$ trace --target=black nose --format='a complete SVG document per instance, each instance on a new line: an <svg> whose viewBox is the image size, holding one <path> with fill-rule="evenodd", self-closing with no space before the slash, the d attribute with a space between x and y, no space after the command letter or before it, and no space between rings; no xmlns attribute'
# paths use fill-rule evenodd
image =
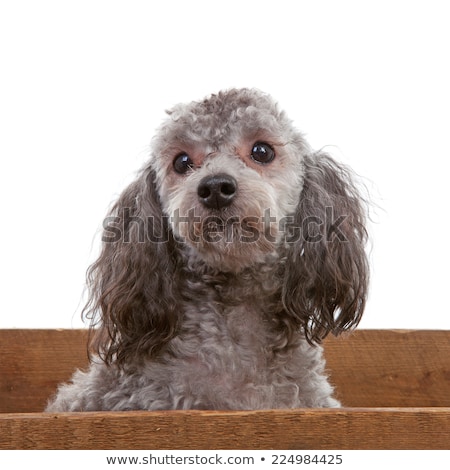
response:
<svg viewBox="0 0 450 470"><path fill-rule="evenodd" d="M231 204L236 194L237 188L237 181L231 176L227 174L216 174L218 175L209 176L202 179L199 184L197 191L199 199L204 206L215 209L220 209Z"/></svg>

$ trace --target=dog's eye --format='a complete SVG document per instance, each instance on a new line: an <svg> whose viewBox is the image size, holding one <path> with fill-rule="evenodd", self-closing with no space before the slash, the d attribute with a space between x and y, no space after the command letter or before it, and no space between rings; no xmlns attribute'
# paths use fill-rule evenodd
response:
<svg viewBox="0 0 450 470"><path fill-rule="evenodd" d="M190 157L186 153L182 153L175 157L175 158L173 162L173 166L175 171L180 174L185 174L188 170L193 168L194 165Z"/></svg>
<svg viewBox="0 0 450 470"><path fill-rule="evenodd" d="M273 161L275 157L275 153L273 149L269 144L262 142L256 142L253 146L251 154L251 158L256 162L262 164L267 164Z"/></svg>

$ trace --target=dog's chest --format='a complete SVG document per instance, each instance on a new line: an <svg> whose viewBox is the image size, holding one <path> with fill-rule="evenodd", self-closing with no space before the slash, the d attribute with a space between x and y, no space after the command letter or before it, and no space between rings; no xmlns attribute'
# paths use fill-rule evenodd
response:
<svg viewBox="0 0 450 470"><path fill-rule="evenodd" d="M321 354L320 349L310 348L305 341L300 341L297 345L280 352L274 347L282 333L275 328L262 300L253 299L252 301L227 306L213 302L204 302L196 306L191 303L184 313L184 322L179 335L170 342L170 353L163 358L163 362L148 366L145 374L152 383L165 390L164 394L171 408L195 409L238 409L289 408L301 406L300 395L303 388L309 390L312 379L317 380Z"/></svg>
<svg viewBox="0 0 450 470"><path fill-rule="evenodd" d="M268 381L267 375L268 370L272 368L273 354L271 347L273 333L258 302L251 304L245 304L238 306L227 307L208 304L194 308L187 312L183 332L176 340L178 360L183 362L186 380L191 383L195 382L195 387L217 389L238 388L244 383L260 383Z"/></svg>
<svg viewBox="0 0 450 470"><path fill-rule="evenodd" d="M214 344L216 348L226 351L233 350L236 354L241 349L249 353L253 350L258 351L266 346L269 338L273 333L273 326L269 320L280 304L280 290L275 277L271 271L265 272L262 268L262 272L252 271L243 274L239 277L225 277L220 280L195 278L186 280L186 289L190 294L189 299L184 305L181 337L187 342L195 342L200 350L209 349Z"/></svg>
<svg viewBox="0 0 450 470"><path fill-rule="evenodd" d="M197 352L204 354L208 353L212 354L216 353L225 358L229 355L234 358L243 354L256 357L261 355L267 346L271 335L271 328L260 305L254 303L228 307L220 305L208 304L191 309L187 312L180 338L186 345L195 344Z"/></svg>
<svg viewBox="0 0 450 470"><path fill-rule="evenodd" d="M206 289L203 283L202 290L195 292L197 285L191 284L191 293L195 293L196 301L192 302L192 297L185 305L180 333L171 343L174 373L171 377L177 390L182 391L184 397L190 397L195 401L188 406L211 408L228 408L228 400L237 400L244 407L258 407L255 402L266 403L274 403L276 395L288 404L297 391L297 385L293 365L293 355L274 352L281 333L274 318L280 306L278 292L273 283L267 287L258 283L246 282ZM277 384L280 380L280 375L290 375L289 383ZM229 404L230 409L237 406ZM280 396L287 396L286 401Z"/></svg>

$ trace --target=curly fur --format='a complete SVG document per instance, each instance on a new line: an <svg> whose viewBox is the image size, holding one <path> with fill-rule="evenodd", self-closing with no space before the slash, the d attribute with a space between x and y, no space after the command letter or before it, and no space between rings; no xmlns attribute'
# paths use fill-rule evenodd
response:
<svg viewBox="0 0 450 470"><path fill-rule="evenodd" d="M92 321L91 366L86 372L77 371L69 384L62 385L47 407L47 411L162 409L254 409L339 406L324 371L322 349L318 344L329 332L337 334L356 326L363 312L367 295L368 267L364 247L366 239L364 202L358 192L350 170L322 152L313 152L285 114L268 95L252 89L232 89L199 101L174 107L152 141L152 158L118 199L105 220L101 255L88 271L90 297L84 313ZM200 189L203 183L210 186L220 181L219 196L227 201L216 206L206 204ZM275 158L265 163L252 158L256 142L261 142L273 149ZM186 154L190 160L186 172L175 171L173 159Z"/></svg>

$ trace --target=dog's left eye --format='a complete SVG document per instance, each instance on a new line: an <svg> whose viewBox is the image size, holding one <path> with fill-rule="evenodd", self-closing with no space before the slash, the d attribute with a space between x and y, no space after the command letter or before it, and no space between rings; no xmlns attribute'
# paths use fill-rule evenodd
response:
<svg viewBox="0 0 450 470"><path fill-rule="evenodd" d="M275 153L273 149L269 144L262 142L256 142L253 146L251 154L252 159L258 163L263 164L267 164L273 161L275 157Z"/></svg>
<svg viewBox="0 0 450 470"><path fill-rule="evenodd" d="M193 168L194 164L190 157L186 153L182 153L175 157L175 158L173 162L173 166L175 171L180 174L185 174L188 170Z"/></svg>

